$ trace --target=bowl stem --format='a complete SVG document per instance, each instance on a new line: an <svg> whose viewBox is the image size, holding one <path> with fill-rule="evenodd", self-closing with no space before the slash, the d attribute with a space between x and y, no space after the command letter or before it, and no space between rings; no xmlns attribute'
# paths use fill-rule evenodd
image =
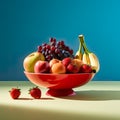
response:
<svg viewBox="0 0 120 120"><path fill-rule="evenodd" d="M76 94L73 89L49 89L46 93L46 95L51 96L57 97L68 96L72 96Z"/></svg>

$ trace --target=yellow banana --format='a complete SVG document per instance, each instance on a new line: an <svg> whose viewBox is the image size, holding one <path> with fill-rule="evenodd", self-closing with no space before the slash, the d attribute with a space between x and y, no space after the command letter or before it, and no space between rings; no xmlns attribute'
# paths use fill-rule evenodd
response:
<svg viewBox="0 0 120 120"><path fill-rule="evenodd" d="M82 60L83 54L78 51L77 52L75 56L76 59L78 59Z"/></svg>
<svg viewBox="0 0 120 120"><path fill-rule="evenodd" d="M83 35L79 35L79 38L83 47L84 51L82 59L83 63L91 65L93 69L97 72L99 71L100 67L99 61L97 56L93 53L89 51L86 45L84 40L84 36Z"/></svg>
<svg viewBox="0 0 120 120"><path fill-rule="evenodd" d="M85 52L83 55L83 60L82 58L83 63L91 65L93 70L95 70L97 73L99 71L100 67L99 61L97 57L94 53L91 52L91 53L86 54Z"/></svg>
<svg viewBox="0 0 120 120"><path fill-rule="evenodd" d="M90 62L89 54L88 53L84 53L83 56L82 60L83 62L84 63L90 65L91 65L91 60Z"/></svg>
<svg viewBox="0 0 120 120"><path fill-rule="evenodd" d="M98 72L100 68L100 66L98 58L94 53L89 53L89 56L92 68L96 70L96 72Z"/></svg>
<svg viewBox="0 0 120 120"><path fill-rule="evenodd" d="M75 58L82 60L83 55L82 50L82 45L80 40L79 49L76 53L75 56Z"/></svg>

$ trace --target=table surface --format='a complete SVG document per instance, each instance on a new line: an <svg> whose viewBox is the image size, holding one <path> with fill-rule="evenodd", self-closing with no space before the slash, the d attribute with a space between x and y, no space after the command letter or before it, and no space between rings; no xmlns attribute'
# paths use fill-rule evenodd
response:
<svg viewBox="0 0 120 120"><path fill-rule="evenodd" d="M72 96L60 97L60 98L48 96L45 94L47 90L48 89L40 87L42 94L41 99L34 99L28 94L28 90L33 87L36 86L28 81L0 81L0 120L19 120L23 119L32 120L65 120L116 120L120 120L120 82L116 81L91 81L85 85L74 89L76 93L76 95ZM9 90L13 87L17 87L21 89L21 95L19 99L15 100L14 100L10 97Z"/></svg>

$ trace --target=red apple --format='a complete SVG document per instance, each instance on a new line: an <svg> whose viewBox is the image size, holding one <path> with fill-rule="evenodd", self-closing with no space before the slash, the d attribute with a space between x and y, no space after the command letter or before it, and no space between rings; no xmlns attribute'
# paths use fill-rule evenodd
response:
<svg viewBox="0 0 120 120"><path fill-rule="evenodd" d="M72 73L78 73L79 71L79 67L71 63L67 66L67 72Z"/></svg>
<svg viewBox="0 0 120 120"><path fill-rule="evenodd" d="M66 57L68 58L65 58L62 60L62 64L66 67L71 63L72 59L70 57Z"/></svg>
<svg viewBox="0 0 120 120"><path fill-rule="evenodd" d="M92 71L92 67L91 66L87 64L82 64L84 65L81 65L80 69L80 73L91 73Z"/></svg>
<svg viewBox="0 0 120 120"><path fill-rule="evenodd" d="M46 61L42 61L40 60L36 62L34 68L35 73L44 73L49 72L50 67L48 62Z"/></svg>

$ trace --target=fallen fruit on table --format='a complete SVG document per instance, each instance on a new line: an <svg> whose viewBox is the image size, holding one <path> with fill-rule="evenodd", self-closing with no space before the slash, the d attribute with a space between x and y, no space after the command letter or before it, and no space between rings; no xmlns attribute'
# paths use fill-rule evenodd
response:
<svg viewBox="0 0 120 120"><path fill-rule="evenodd" d="M30 54L26 57L25 58L23 62L23 66L25 70L25 71L30 72L34 72L34 66L37 61L40 60L44 61L45 59L45 58L42 53L38 52L34 52Z"/></svg>
<svg viewBox="0 0 120 120"><path fill-rule="evenodd" d="M41 97L41 91L38 87L34 87L29 90L29 94L35 99L40 99Z"/></svg>
<svg viewBox="0 0 120 120"><path fill-rule="evenodd" d="M11 97L14 99L18 99L21 93L20 89L16 88L12 88L9 92Z"/></svg>

